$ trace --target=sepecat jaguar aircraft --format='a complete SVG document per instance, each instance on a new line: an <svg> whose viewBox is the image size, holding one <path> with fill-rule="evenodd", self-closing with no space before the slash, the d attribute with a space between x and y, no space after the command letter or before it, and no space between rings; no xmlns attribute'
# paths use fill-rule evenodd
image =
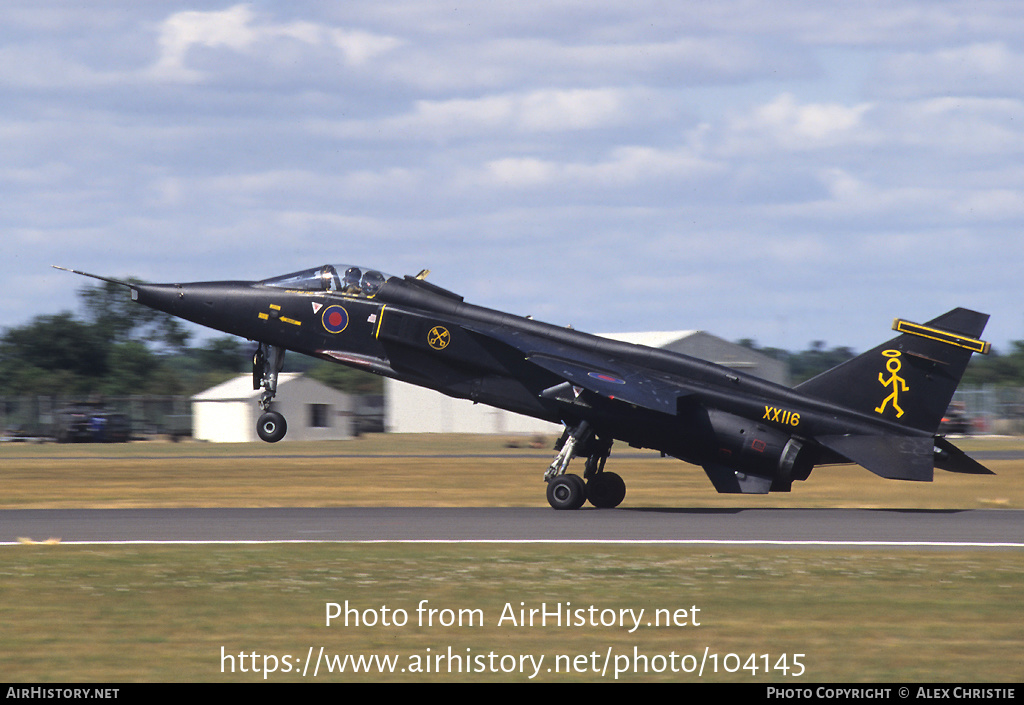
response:
<svg viewBox="0 0 1024 705"><path fill-rule="evenodd" d="M276 442L286 434L286 419L270 408L286 349L322 358L492 406L565 425L545 475L548 502L556 509L577 509L587 501L598 507L618 507L626 493L622 478L604 467L615 439L702 466L718 493L761 493L790 490L793 482L805 480L817 464L856 463L884 478L931 482L934 467L958 473L992 474L936 431L972 353L988 353L989 344L979 339L989 316L959 307L921 325L897 319L892 326L900 335L792 389L678 353L613 340L466 303L461 296L425 281L426 272L400 277L357 266L326 265L264 280L160 284L127 282L71 270L65 270L128 287L133 301L193 322L258 342L253 364L253 389L262 389L258 432L263 441ZM585 458L583 477L566 472L573 457Z"/></svg>

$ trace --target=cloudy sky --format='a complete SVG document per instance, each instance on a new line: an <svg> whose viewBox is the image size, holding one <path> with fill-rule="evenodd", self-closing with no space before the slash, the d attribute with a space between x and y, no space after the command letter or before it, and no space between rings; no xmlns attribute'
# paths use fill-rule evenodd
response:
<svg viewBox="0 0 1024 705"><path fill-rule="evenodd" d="M154 281L259 279L328 262L367 265L398 275L431 268L430 280L484 305L592 331L703 329L729 339L751 337L763 344L801 350L812 340L863 349L886 338L893 316L921 322L960 304L993 314L986 336L999 348L1024 336L1024 6L996 0L821 1L518 0L512 3L418 0L227 2L6 0L0 8L0 328L76 307L79 278L48 268L51 264Z"/></svg>

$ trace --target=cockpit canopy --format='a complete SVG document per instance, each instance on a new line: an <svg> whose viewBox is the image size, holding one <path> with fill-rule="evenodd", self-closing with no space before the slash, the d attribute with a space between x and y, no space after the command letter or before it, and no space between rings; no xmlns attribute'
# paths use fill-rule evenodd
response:
<svg viewBox="0 0 1024 705"><path fill-rule="evenodd" d="M376 270L348 265L324 265L318 267L271 278L263 281L264 285L303 291L321 291L368 297L375 296L386 281L393 277Z"/></svg>

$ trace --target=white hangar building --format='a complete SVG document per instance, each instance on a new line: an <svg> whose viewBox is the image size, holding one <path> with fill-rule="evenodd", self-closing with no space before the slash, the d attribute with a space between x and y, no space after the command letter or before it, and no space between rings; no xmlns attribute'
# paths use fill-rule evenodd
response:
<svg viewBox="0 0 1024 705"><path fill-rule="evenodd" d="M304 440L344 440L353 436L353 402L350 396L300 374L292 373L280 373L278 382L277 394L270 408L285 415L288 432L281 442ZM241 375L192 397L192 413L193 437L198 440L217 442L253 442L259 440L256 431L257 419L262 412L258 404L261 391L252 389L252 375Z"/></svg>
<svg viewBox="0 0 1024 705"><path fill-rule="evenodd" d="M385 428L388 432L407 433L556 434L562 431L560 426L462 399L451 398L438 392L387 378L385 382ZM788 371L785 364L760 353L701 331L668 331L607 334L600 335L610 339L673 351L742 371L781 384L788 384Z"/></svg>

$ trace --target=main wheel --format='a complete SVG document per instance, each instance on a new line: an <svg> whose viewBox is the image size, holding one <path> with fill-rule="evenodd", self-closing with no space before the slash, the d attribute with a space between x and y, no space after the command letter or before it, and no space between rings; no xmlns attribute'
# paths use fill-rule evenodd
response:
<svg viewBox="0 0 1024 705"><path fill-rule="evenodd" d="M599 508L613 508L617 506L623 501L626 491L625 482L614 472L601 472L591 477L586 484L586 495L591 504Z"/></svg>
<svg viewBox="0 0 1024 705"><path fill-rule="evenodd" d="M582 478L573 474L563 474L552 479L548 482L547 493L547 498L551 506L556 509L580 509L586 500L586 485Z"/></svg>
<svg viewBox="0 0 1024 705"><path fill-rule="evenodd" d="M257 433L261 440L270 443L274 443L279 441L285 436L287 429L287 425L284 416L277 412L269 411L262 414L259 418L257 425Z"/></svg>

